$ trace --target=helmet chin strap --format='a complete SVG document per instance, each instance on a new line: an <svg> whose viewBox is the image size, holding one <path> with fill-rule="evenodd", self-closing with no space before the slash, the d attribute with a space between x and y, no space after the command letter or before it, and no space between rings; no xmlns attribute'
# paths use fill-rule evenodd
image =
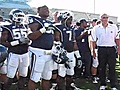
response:
<svg viewBox="0 0 120 90"><path fill-rule="evenodd" d="M69 18L65 19L65 27L67 27L67 19Z"/></svg>
<svg viewBox="0 0 120 90"><path fill-rule="evenodd" d="M60 22L66 27L68 27L67 24L67 19L64 20Z"/></svg>
<svg viewBox="0 0 120 90"><path fill-rule="evenodd" d="M65 27L69 27L69 25L67 25L67 23L68 17L67 20L66 18L64 22L65 26Z"/></svg>

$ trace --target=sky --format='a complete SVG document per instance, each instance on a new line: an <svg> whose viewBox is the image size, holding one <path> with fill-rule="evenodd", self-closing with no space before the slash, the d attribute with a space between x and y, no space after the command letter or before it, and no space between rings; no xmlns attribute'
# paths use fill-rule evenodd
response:
<svg viewBox="0 0 120 90"><path fill-rule="evenodd" d="M111 16L115 16L118 17L118 22L120 22L120 12L119 10L120 6L119 8L120 2L120 0L31 0L33 1L29 2L29 5L33 7L39 7L37 6L47 5L50 9L52 8L65 9L77 11L84 12L99 14L107 13L107 14Z"/></svg>

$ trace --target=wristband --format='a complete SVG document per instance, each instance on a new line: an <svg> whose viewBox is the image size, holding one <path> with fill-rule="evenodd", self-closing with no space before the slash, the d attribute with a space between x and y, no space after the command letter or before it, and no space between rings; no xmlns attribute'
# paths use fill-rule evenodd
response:
<svg viewBox="0 0 120 90"><path fill-rule="evenodd" d="M74 51L74 52L77 58L81 58L80 54L78 50Z"/></svg>
<svg viewBox="0 0 120 90"><path fill-rule="evenodd" d="M51 55L52 53L52 51L50 50L46 51L43 53L46 55Z"/></svg>
<svg viewBox="0 0 120 90"><path fill-rule="evenodd" d="M63 44L59 41L54 41L53 43L56 45L61 45Z"/></svg>
<svg viewBox="0 0 120 90"><path fill-rule="evenodd" d="M19 44L19 40L15 40L17 41L11 41L10 44L12 46L18 45Z"/></svg>
<svg viewBox="0 0 120 90"><path fill-rule="evenodd" d="M44 27L39 30L41 33L45 33L46 31L46 29Z"/></svg>

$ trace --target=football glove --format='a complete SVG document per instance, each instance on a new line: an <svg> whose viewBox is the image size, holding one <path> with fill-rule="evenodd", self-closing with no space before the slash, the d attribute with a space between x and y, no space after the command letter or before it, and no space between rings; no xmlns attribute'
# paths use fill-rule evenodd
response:
<svg viewBox="0 0 120 90"><path fill-rule="evenodd" d="M60 44L53 46L52 51L52 58L56 63L61 64L65 64L67 60L68 62L69 58L67 56L67 51L61 46L63 45L58 45Z"/></svg>

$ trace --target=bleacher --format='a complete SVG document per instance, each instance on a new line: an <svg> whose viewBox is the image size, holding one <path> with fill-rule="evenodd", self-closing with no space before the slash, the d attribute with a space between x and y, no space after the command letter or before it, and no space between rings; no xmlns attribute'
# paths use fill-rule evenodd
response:
<svg viewBox="0 0 120 90"><path fill-rule="evenodd" d="M11 9L16 8L18 8L22 10L27 14L36 14L36 10L38 9L32 7L28 5L26 1L28 0L22 0L22 2L19 1L7 0L7 3L6 0L2 0L4 1L0 1L0 15L4 17L4 18L8 18L8 15ZM100 14L89 13L85 12L72 11L74 14L74 20L77 21L83 18L84 18L89 21L90 20L95 18L99 19ZM49 19L53 20L52 19L52 14L53 12L62 10L64 9L59 9L53 8L51 9L50 10L50 15ZM111 20L115 23L117 24L119 22L117 20L118 18L114 16L110 16L110 20ZM26 2L23 2L24 1Z"/></svg>
<svg viewBox="0 0 120 90"><path fill-rule="evenodd" d="M17 8L22 10L26 13L24 14L35 14L35 13L31 7L26 3L24 2L19 2L14 1L10 2L0 2L0 15L4 17L4 18L8 18L9 12L13 9Z"/></svg>
<svg viewBox="0 0 120 90"><path fill-rule="evenodd" d="M84 19L89 20L87 21L97 18L95 19L99 19L100 14L97 14L85 12L71 11L74 13L74 20L77 21L84 18ZM117 24L119 22L117 21L118 17L113 16L109 16L109 19L115 23ZM53 12L62 10L64 9L59 9L54 8L50 9L51 11L52 14Z"/></svg>

